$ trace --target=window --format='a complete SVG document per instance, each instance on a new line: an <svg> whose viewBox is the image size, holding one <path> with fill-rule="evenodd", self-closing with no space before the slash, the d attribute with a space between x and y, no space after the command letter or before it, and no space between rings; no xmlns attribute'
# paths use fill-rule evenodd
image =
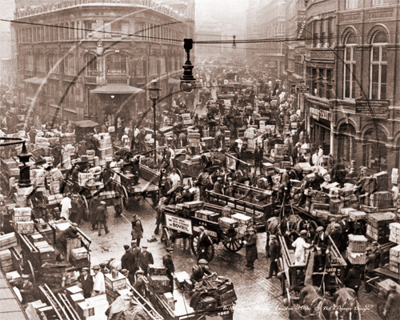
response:
<svg viewBox="0 0 400 320"><path fill-rule="evenodd" d="M37 60L37 71L42 72L46 72L45 56L43 54L39 54L41 55L38 55Z"/></svg>
<svg viewBox="0 0 400 320"><path fill-rule="evenodd" d="M373 0L372 3L373 6L380 6L384 5L388 3L388 0Z"/></svg>
<svg viewBox="0 0 400 320"><path fill-rule="evenodd" d="M122 29L121 25L121 21L120 20L111 23L111 27L112 37L121 37L121 33Z"/></svg>
<svg viewBox="0 0 400 320"><path fill-rule="evenodd" d="M317 95L317 69L313 68L312 71L312 86L311 90L313 95Z"/></svg>
<svg viewBox="0 0 400 320"><path fill-rule="evenodd" d="M97 58L96 56L91 54L87 54L84 58L86 71L86 75L89 76L97 76Z"/></svg>
<svg viewBox="0 0 400 320"><path fill-rule="evenodd" d="M56 54L49 54L48 59L48 70L50 71L57 63L58 59ZM53 72L54 73L59 73L59 66L57 65Z"/></svg>
<svg viewBox="0 0 400 320"><path fill-rule="evenodd" d="M68 110L75 111L76 111L75 100L75 87L73 86L72 85L69 89L68 88L69 84L65 84L64 87L64 91L63 91L65 95L63 103L63 107ZM67 92L67 88L68 90L68 93L65 93Z"/></svg>
<svg viewBox="0 0 400 320"><path fill-rule="evenodd" d="M354 9L358 8L358 0L346 0L346 9Z"/></svg>
<svg viewBox="0 0 400 320"><path fill-rule="evenodd" d="M28 71L33 71L33 55L25 55L25 60L24 62L25 66L25 70Z"/></svg>
<svg viewBox="0 0 400 320"><path fill-rule="evenodd" d="M152 56L150 57L149 58L149 62L150 66L149 71L150 71L149 75L155 75L159 74L157 72L157 57Z"/></svg>
<svg viewBox="0 0 400 320"><path fill-rule="evenodd" d="M92 22L90 21L85 21L84 24L84 28L85 38L89 38L92 37Z"/></svg>
<svg viewBox="0 0 400 320"><path fill-rule="evenodd" d="M386 34L382 31L378 31L373 37L372 42L371 55L370 80L370 99L375 100L386 99L387 70L387 39Z"/></svg>
<svg viewBox="0 0 400 320"><path fill-rule="evenodd" d="M64 60L64 74L69 75L75 75L75 59L73 54L69 54Z"/></svg>
<svg viewBox="0 0 400 320"><path fill-rule="evenodd" d="M344 98L351 99L355 99L355 92L356 80L355 82L356 63L354 54L355 50L356 40L355 35L352 33L347 36L345 43L344 60Z"/></svg>
<svg viewBox="0 0 400 320"><path fill-rule="evenodd" d="M106 70L107 76L126 76L127 72L126 57L123 56L119 54L115 54L107 56L106 61Z"/></svg>

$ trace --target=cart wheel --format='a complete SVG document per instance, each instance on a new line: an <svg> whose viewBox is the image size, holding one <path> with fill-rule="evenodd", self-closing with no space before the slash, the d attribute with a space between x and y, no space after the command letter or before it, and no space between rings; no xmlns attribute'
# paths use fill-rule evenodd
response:
<svg viewBox="0 0 400 320"><path fill-rule="evenodd" d="M35 274L34 269L30 260L27 260L26 262L28 269L26 273L28 273L30 274L32 278L32 282L34 289L34 298L38 297L37 296L38 290L37 281L36 283L36 278Z"/></svg>
<svg viewBox="0 0 400 320"><path fill-rule="evenodd" d="M171 247L172 243L169 231L168 232L167 228L162 228L162 233L161 240L165 245L167 248Z"/></svg>
<svg viewBox="0 0 400 320"><path fill-rule="evenodd" d="M213 260L215 252L214 249L214 245L212 244L205 248L205 252L202 254L202 258L203 258L209 262L210 262ZM197 257L199 257L199 255L197 251L198 235L194 235L192 236L191 237L191 249L193 254Z"/></svg>
<svg viewBox="0 0 400 320"><path fill-rule="evenodd" d="M227 237L223 240L223 244L226 249L232 252L236 252L240 250L243 246L243 240L239 238L233 237Z"/></svg>

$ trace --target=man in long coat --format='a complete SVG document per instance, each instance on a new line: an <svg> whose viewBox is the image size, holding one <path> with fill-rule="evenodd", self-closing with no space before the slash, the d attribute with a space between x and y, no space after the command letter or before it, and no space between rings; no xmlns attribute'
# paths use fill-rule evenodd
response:
<svg viewBox="0 0 400 320"><path fill-rule="evenodd" d="M132 240L136 240L136 243L139 248L141 239L142 237L143 239L143 227L141 221L136 213L133 218L132 225L131 236L132 234Z"/></svg>
<svg viewBox="0 0 400 320"><path fill-rule="evenodd" d="M206 248L211 245L213 245L213 243L211 239L205 232L205 228L202 226L199 227L200 233L198 238L197 249L197 261L201 260L202 259L207 259Z"/></svg>
<svg viewBox="0 0 400 320"><path fill-rule="evenodd" d="M78 278L79 283L80 282L82 290L83 290L83 294L85 298L90 298L93 288L93 279L91 275L89 273L89 268L85 267L82 270L81 274Z"/></svg>
<svg viewBox="0 0 400 320"><path fill-rule="evenodd" d="M124 245L125 252L121 259L121 268L129 271L128 278L128 279L132 286L134 284L135 268L136 266L134 257L130 249L129 245Z"/></svg>
<svg viewBox="0 0 400 320"><path fill-rule="evenodd" d="M246 259L247 261L246 268L250 270L254 269L254 261L258 258L257 247L257 236L254 229L252 228L247 229L248 233L245 237L244 243L246 248Z"/></svg>
<svg viewBox="0 0 400 320"><path fill-rule="evenodd" d="M154 261L152 253L148 251L147 250L148 247L143 245L139 257L139 264L140 268L144 271L144 275L147 276L148 274L148 267L150 264L154 264Z"/></svg>
<svg viewBox="0 0 400 320"><path fill-rule="evenodd" d="M270 260L269 274L267 278L267 279L271 278L273 275L274 270L276 275L277 275L279 270L278 267L278 261L280 254L280 246L278 241L277 240L275 235L271 235L270 238L269 250Z"/></svg>
<svg viewBox="0 0 400 320"><path fill-rule="evenodd" d="M174 282L173 277L175 270L174 264L172 258L171 254L172 256L173 249L171 248L167 248L168 253L164 255L162 259L164 267L167 269L167 277L169 278L170 282L170 292L173 292L173 286Z"/></svg>
<svg viewBox="0 0 400 320"><path fill-rule="evenodd" d="M101 236L101 230L103 224L106 234L110 233L109 232L107 225L107 213L106 204L104 201L100 201L100 206L97 207L96 212L96 221L98 225L98 236Z"/></svg>

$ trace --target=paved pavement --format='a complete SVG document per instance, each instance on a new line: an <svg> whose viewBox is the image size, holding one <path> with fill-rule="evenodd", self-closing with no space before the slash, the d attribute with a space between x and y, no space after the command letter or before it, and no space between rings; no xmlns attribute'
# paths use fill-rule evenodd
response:
<svg viewBox="0 0 400 320"><path fill-rule="evenodd" d="M234 320L253 319L264 319L275 320L288 319L288 313L283 306L280 283L277 278L267 279L269 263L265 256L265 234L258 234L258 248L259 258L255 263L255 269L250 271L245 268L245 248L236 253L228 252L221 243L216 247L214 260L210 264L211 270L222 276L226 276L233 281L238 299L235 307ZM144 241L148 244L150 253L152 252L156 263L161 264L162 256L166 253L164 245L158 241L149 244L146 240L151 238L155 225L156 212L152 208L147 201L140 200L131 202L131 210L124 212L122 217L114 218L113 209L109 207L109 228L111 232L107 236L102 231L102 236L98 238L97 231L90 231L90 225L86 222L82 228L92 240L92 263L96 264L107 261L112 258L120 259L124 252L123 245L130 244L131 238L130 234L131 226L130 222L134 213L138 214L142 221L144 229ZM176 271L185 271L189 273L195 262L194 256L188 251L181 248L177 243L173 255ZM363 320L374 320L379 319L374 307L370 308L374 303L374 296L365 292L364 287L361 287L359 295L360 306L367 309L362 316Z"/></svg>

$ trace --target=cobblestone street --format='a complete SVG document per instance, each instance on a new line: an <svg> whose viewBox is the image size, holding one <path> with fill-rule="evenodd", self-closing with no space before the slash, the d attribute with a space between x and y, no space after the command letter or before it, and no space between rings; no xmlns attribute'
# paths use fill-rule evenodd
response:
<svg viewBox="0 0 400 320"><path fill-rule="evenodd" d="M255 269L250 271L245 268L245 248L236 253L228 252L221 243L216 247L214 260L210 264L211 270L222 276L230 278L234 284L236 293L238 298L234 315L234 320L251 319L263 319L267 318L272 320L288 319L288 313L283 304L283 299L280 281L275 277L267 281L269 262L265 255L265 234L258 234L258 254L259 258L255 263ZM164 244L159 241L149 244L146 239L150 239L154 229L156 213L146 201L142 200L138 202L132 202L133 211L124 211L123 217L115 218L111 207L109 210L109 224L111 232L106 236L103 231L101 238L97 236L97 231L90 231L89 223L85 223L82 229L92 238L92 260L94 264L106 261L112 258L120 259L124 252L123 245L130 243L130 233L131 227L130 223L133 213L138 213L142 221L145 232L143 242L149 245L149 251L153 253L156 263L161 263L162 256L166 253ZM173 255L176 271L186 271L190 273L192 267L195 263L195 259L191 252L183 250L180 245L176 245ZM363 285L359 293L359 303L363 311L362 320L374 320L379 319L375 306L371 308L375 303L373 294L367 294Z"/></svg>

